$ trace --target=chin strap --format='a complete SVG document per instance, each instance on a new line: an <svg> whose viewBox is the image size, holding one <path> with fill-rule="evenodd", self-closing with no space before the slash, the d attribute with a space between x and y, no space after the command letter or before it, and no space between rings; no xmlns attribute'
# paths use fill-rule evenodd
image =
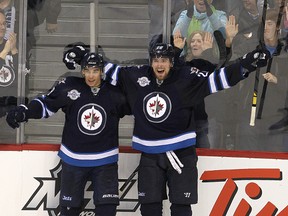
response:
<svg viewBox="0 0 288 216"><path fill-rule="evenodd" d="M182 173L182 169L180 169L184 167L184 166L181 162L177 156L174 152L175 151L170 151L166 152L166 154L173 168L180 174Z"/></svg>

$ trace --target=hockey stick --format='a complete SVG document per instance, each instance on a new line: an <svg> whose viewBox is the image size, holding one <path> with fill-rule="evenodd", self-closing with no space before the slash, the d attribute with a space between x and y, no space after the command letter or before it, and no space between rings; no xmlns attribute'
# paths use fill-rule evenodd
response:
<svg viewBox="0 0 288 216"><path fill-rule="evenodd" d="M257 119L261 119L264 103L265 98L266 94L266 93L268 82L269 81L265 80L263 86L262 92L260 100L260 102L257 115ZM273 59L274 58L270 58L268 62L268 67L267 65L266 73L269 72L270 72Z"/></svg>
<svg viewBox="0 0 288 216"><path fill-rule="evenodd" d="M256 70L254 86L254 89L252 101L251 113L250 120L250 126L255 126L256 109L257 100L258 88L259 78L260 70L258 67Z"/></svg>
<svg viewBox="0 0 288 216"><path fill-rule="evenodd" d="M217 30L213 32L214 36L214 37L218 46L219 54L219 58L220 56L218 64L216 68L216 70L218 70L225 64L227 56L226 49L225 39L224 38L222 33L218 30Z"/></svg>
<svg viewBox="0 0 288 216"><path fill-rule="evenodd" d="M260 67L257 67L256 69L255 78L253 95L252 99L252 103L250 119L250 126L255 126L256 113L256 109L258 93L258 87L259 81ZM262 19L259 28L259 43L258 48L262 50L266 49L265 48L264 39L264 33L266 16L267 6L267 0L264 0L263 10L262 15Z"/></svg>
<svg viewBox="0 0 288 216"><path fill-rule="evenodd" d="M261 119L263 110L266 93L267 89L268 81L266 80L264 80L263 89L262 87L262 92L260 100L260 102L257 115L257 119ZM282 0L281 3L277 20L276 27L277 31L277 37L279 33L279 28L280 26L283 13L284 8L285 0ZM269 60L266 72L270 72L273 59L273 57ZM281 47L279 40L278 41L277 51L276 55L279 55L281 51L282 45ZM280 45L280 50L278 47L279 47L279 46Z"/></svg>

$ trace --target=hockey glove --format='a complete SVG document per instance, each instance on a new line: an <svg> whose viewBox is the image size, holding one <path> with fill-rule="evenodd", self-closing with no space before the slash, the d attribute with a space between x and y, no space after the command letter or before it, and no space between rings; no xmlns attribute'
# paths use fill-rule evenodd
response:
<svg viewBox="0 0 288 216"><path fill-rule="evenodd" d="M85 44L80 42L79 43L71 44L67 45L64 50L63 59L63 61L68 69L73 70L75 70L77 66L81 64L81 61L83 57L88 51L85 47Z"/></svg>
<svg viewBox="0 0 288 216"><path fill-rule="evenodd" d="M205 2L207 16L210 17L213 13L213 12L210 5L207 0L204 0L204 4Z"/></svg>
<svg viewBox="0 0 288 216"><path fill-rule="evenodd" d="M242 67L248 70L248 72L250 72L255 71L257 67L264 67L266 66L268 61L271 57L270 53L268 50L264 49L265 50L256 49L255 50L251 52L246 54L240 59L240 63Z"/></svg>
<svg viewBox="0 0 288 216"><path fill-rule="evenodd" d="M27 110L28 110L26 106L25 105L21 105L9 111L6 118L6 123L7 121L8 125L14 129L19 127L21 122L26 122L28 121Z"/></svg>

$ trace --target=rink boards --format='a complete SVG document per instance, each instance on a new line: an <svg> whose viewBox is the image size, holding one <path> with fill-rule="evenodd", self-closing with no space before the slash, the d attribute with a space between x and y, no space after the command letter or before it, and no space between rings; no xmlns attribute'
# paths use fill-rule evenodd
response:
<svg viewBox="0 0 288 216"><path fill-rule="evenodd" d="M199 195L198 204L192 206L193 211L193 215L198 215L205 216L234 215L240 212L243 215L288 215L288 202L287 198L288 190L288 154L284 153L229 151L198 149L198 190ZM20 216L37 216L58 215L59 211L59 189L61 166L57 153L59 146L55 145L34 144L30 145L0 145L0 168L1 172L0 185L0 209L1 215ZM120 192L120 204L118 208L117 216L140 216L139 209L139 204L137 198L137 173L124 190ZM120 148L119 171L119 186L122 186L137 166L139 161L140 154L127 147ZM80 215L95 215L92 211L93 207L92 193L90 189L90 182L88 182L85 189L85 209ZM169 215L169 203L164 201L164 215Z"/></svg>

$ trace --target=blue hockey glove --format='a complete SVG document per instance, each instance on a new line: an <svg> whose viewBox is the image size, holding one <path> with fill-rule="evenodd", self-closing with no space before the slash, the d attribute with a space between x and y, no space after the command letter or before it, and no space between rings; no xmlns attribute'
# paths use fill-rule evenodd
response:
<svg viewBox="0 0 288 216"><path fill-rule="evenodd" d="M68 69L73 70L77 69L77 65L80 65L83 57L88 51L85 47L86 46L84 43L80 42L76 43L67 45L64 49L63 57L63 61Z"/></svg>
<svg viewBox="0 0 288 216"><path fill-rule="evenodd" d="M241 64L243 68L247 69L249 73L250 72L255 71L257 67L264 67L266 66L268 61L271 57L270 53L267 49L261 50L257 48L253 51L246 54L241 58L240 59L240 64Z"/></svg>
<svg viewBox="0 0 288 216"><path fill-rule="evenodd" d="M27 110L28 110L26 106L25 105L21 105L9 111L6 118L6 123L7 121L8 125L14 129L19 127L21 122L26 122L28 121Z"/></svg>

